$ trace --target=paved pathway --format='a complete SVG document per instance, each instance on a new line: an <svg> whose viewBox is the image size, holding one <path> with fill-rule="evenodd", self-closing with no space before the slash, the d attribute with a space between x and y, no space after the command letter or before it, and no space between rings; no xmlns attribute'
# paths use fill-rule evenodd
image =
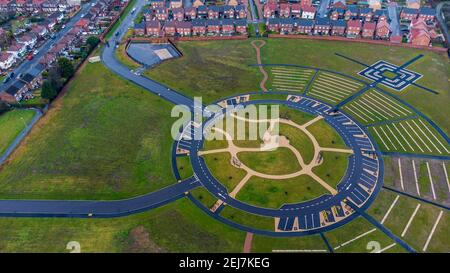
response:
<svg viewBox="0 0 450 273"><path fill-rule="evenodd" d="M262 64L261 59L261 49L266 43L265 41L261 40L255 40L251 42L252 46L255 48L256 52L257 62L259 65ZM259 66L259 69L262 74L263 74L263 78L261 82L260 81L260 86L261 90L266 92L268 91L265 85L268 79L268 74L265 70L263 66ZM259 45L256 44L259 43Z"/></svg>

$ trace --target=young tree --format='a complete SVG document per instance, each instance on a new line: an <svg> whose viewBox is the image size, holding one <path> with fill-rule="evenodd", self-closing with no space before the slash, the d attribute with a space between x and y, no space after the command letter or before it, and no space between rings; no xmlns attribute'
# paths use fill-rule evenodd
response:
<svg viewBox="0 0 450 273"><path fill-rule="evenodd" d="M89 47L89 51L91 51L99 44L100 40L98 37L94 36L90 36L86 41L86 43Z"/></svg>
<svg viewBox="0 0 450 273"><path fill-rule="evenodd" d="M42 98L51 100L55 98L57 96L57 92L56 90L51 83L47 80L43 83L41 93L41 96Z"/></svg>
<svg viewBox="0 0 450 273"><path fill-rule="evenodd" d="M66 58L59 58L58 61L58 66L60 73L61 77L66 78L66 79L71 77L74 73L74 68L71 62Z"/></svg>

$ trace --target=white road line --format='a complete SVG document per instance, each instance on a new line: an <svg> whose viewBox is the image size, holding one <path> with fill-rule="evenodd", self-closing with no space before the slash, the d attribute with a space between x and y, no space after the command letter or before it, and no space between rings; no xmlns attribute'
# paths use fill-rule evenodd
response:
<svg viewBox="0 0 450 273"><path fill-rule="evenodd" d="M381 114L382 113L383 113L390 117L394 117L395 116L390 113L389 113L377 105L373 102L369 100L365 97L362 97L361 100L362 100L373 106L372 109Z"/></svg>
<svg viewBox="0 0 450 273"><path fill-rule="evenodd" d="M395 101L394 101L390 98L382 94L381 92L377 92L379 95L392 103L398 107L398 108L403 109L403 110L409 112L407 113L411 113L412 112L408 109L404 107L400 104L399 104Z"/></svg>
<svg viewBox="0 0 450 273"><path fill-rule="evenodd" d="M428 126L425 125L421 119L419 119L419 121L427 130L436 140L437 141L438 141L441 146L445 149L448 154L449 152L449 151L446 147L446 146L442 144L442 143L434 134L428 127Z"/></svg>
<svg viewBox="0 0 450 273"><path fill-rule="evenodd" d="M413 159L412 162L414 176L416 187L416 191L417 189L418 196L422 196L420 194L420 189L419 187L417 174L415 165L415 161Z"/></svg>
<svg viewBox="0 0 450 273"><path fill-rule="evenodd" d="M373 129L374 131L378 137L382 142L385 147L389 150L390 150L389 146L387 145L381 136L378 132L374 126Z"/></svg>
<svg viewBox="0 0 450 273"><path fill-rule="evenodd" d="M352 107L359 112L370 119L371 121L375 121L373 120L378 119L378 117L374 117L371 115L372 113L368 111L368 110L364 108L362 109L358 108L360 107L360 105L354 104L350 104L349 107L351 106ZM362 110L364 109L364 111Z"/></svg>
<svg viewBox="0 0 450 273"><path fill-rule="evenodd" d="M377 253L381 253L395 246L397 244L395 243L391 243L393 244L389 245L382 249L376 252Z"/></svg>
<svg viewBox="0 0 450 273"><path fill-rule="evenodd" d="M394 148L396 151L397 149L396 145L392 142L392 141L388 135L387 135L382 126L379 127L381 131L382 131L387 138L390 143Z"/></svg>
<svg viewBox="0 0 450 273"><path fill-rule="evenodd" d="M437 147L433 141L431 141L431 140L425 133L422 129L423 128L420 128L415 121L416 120L412 120L412 122L420 131L428 140L436 149L440 154L442 154L441 150Z"/></svg>
<svg viewBox="0 0 450 273"><path fill-rule="evenodd" d="M406 113L397 108L395 104L394 105L391 103L376 96L375 92L370 92L366 95L369 97L380 103L382 105L386 105L386 108L393 112L394 113L399 116L406 115L410 114L408 113Z"/></svg>
<svg viewBox="0 0 450 273"><path fill-rule="evenodd" d="M324 89L325 89L338 93L342 94L346 96L350 95L352 92L343 91L344 89L343 87L339 87L329 84L318 81L317 80L314 84L315 87L319 86Z"/></svg>
<svg viewBox="0 0 450 273"><path fill-rule="evenodd" d="M347 84L348 83L343 82L339 81L341 82L332 81L331 79L322 77L323 78L320 78L316 81L321 82L328 83L330 85L334 86L334 85L338 86L342 88L353 90L359 89L358 88L357 86L355 89L355 86Z"/></svg>
<svg viewBox="0 0 450 273"><path fill-rule="evenodd" d="M424 253L427 250L428 246L435 231L437 226L439 223L443 214L443 211L441 210L438 216L436 221L433 226L431 231L424 246L422 250Z"/></svg>
<svg viewBox="0 0 450 273"><path fill-rule="evenodd" d="M401 162L400 158L398 158L398 165L399 169L400 181L402 190L404 190L404 186L402 173Z"/></svg>
<svg viewBox="0 0 450 273"><path fill-rule="evenodd" d="M418 148L423 152L424 152L424 151L421 146L419 146L415 139L411 136L408 130L406 130L406 128L402 125L404 124L400 123L399 124L404 130L413 141Z"/></svg>
<svg viewBox="0 0 450 273"><path fill-rule="evenodd" d="M390 119L381 113L377 111L372 111L373 114L379 119ZM371 107L365 103L361 98L358 102L359 103L364 105L366 110L373 108ZM382 117L382 118L377 117L380 116Z"/></svg>
<svg viewBox="0 0 450 273"><path fill-rule="evenodd" d="M444 172L447 184L449 192L450 192L450 186L447 170L444 162L442 162L442 165Z"/></svg>
<svg viewBox="0 0 450 273"><path fill-rule="evenodd" d="M368 122L368 120L367 120L355 112L349 107L345 107L345 109L349 111L353 114L358 117L365 122Z"/></svg>
<svg viewBox="0 0 450 273"><path fill-rule="evenodd" d="M316 97L324 99L330 101L334 102L334 103L339 101L339 100L328 98L330 97L325 97L316 93L310 91L310 92L307 93L310 94L311 94Z"/></svg>
<svg viewBox="0 0 450 273"><path fill-rule="evenodd" d="M392 123L392 124L402 138L408 145L411 149L412 151L416 151L415 150L411 145L406 139L404 136L397 127L395 123Z"/></svg>
<svg viewBox="0 0 450 273"><path fill-rule="evenodd" d="M390 108L385 105L375 98L370 97L372 96L366 95L365 98L371 101L375 104L379 106L379 108L383 108L384 109L388 112L394 115L395 116L401 116L396 112L394 111Z"/></svg>
<svg viewBox="0 0 450 273"><path fill-rule="evenodd" d="M339 77L332 74L325 73L321 73L320 77L321 75L322 77L322 75L330 77L335 79L338 80L349 83L350 84L360 87L362 86L362 84L358 82L344 78Z"/></svg>
<svg viewBox="0 0 450 273"><path fill-rule="evenodd" d="M340 99L342 99L346 97L348 95L344 95L338 92L336 92L336 90L324 88L321 86L316 85L312 87L312 90L315 91L319 90L320 91L323 93L329 94L333 96L335 96Z"/></svg>
<svg viewBox="0 0 450 273"><path fill-rule="evenodd" d="M435 199L436 201L436 196L434 186L432 177L429 165L429 162L426 162L428 173L429 178L431 186L432 193L434 201Z"/></svg>
<svg viewBox="0 0 450 273"><path fill-rule="evenodd" d="M401 237L405 237L404 236L409 228L409 227L411 224L419 209L421 205L422 204L418 203L414 211L408 221L401 235Z"/></svg>
<svg viewBox="0 0 450 273"><path fill-rule="evenodd" d="M325 92L321 92L316 90L318 89L314 89L312 90L308 93L313 93L322 95L323 96L328 97L332 99L335 99L340 100L339 98L335 98L337 97L329 94L331 93Z"/></svg>
<svg viewBox="0 0 450 273"><path fill-rule="evenodd" d="M396 135L395 133L394 135L394 133L389 126L390 125L386 125L386 127L394 137L400 145L405 152L406 150L404 146L399 140Z"/></svg>
<svg viewBox="0 0 450 273"><path fill-rule="evenodd" d="M400 197L398 194L394 200L386 213L382 219L380 223L383 224L384 224L384 223L391 212L393 208L396 204L398 200Z"/></svg>
<svg viewBox="0 0 450 273"><path fill-rule="evenodd" d="M375 228L372 229L364 233L357 236L352 239L341 244L337 247L333 248L336 249L342 247L349 244L350 243L363 237L375 231L377 229Z"/></svg>

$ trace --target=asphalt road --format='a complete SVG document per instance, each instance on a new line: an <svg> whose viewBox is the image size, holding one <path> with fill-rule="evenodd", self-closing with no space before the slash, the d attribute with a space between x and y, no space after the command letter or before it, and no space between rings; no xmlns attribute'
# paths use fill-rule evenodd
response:
<svg viewBox="0 0 450 273"><path fill-rule="evenodd" d="M40 51L35 55L33 59L29 61L25 60L17 67L13 71L15 75L13 76L17 78L18 75L27 71L33 66L38 63L42 56L43 56L56 44L61 40L61 38L71 30L79 19L90 9L91 3L95 3L99 0L94 0L91 2L87 3L82 6L80 11L66 23L66 27L55 34L55 38L47 40L38 50ZM11 79L5 84L3 83L0 84L0 92L5 90L15 81Z"/></svg>

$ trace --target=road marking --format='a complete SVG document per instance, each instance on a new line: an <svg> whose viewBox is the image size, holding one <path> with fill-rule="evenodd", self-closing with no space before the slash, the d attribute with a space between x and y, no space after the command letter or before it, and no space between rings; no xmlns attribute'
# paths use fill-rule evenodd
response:
<svg viewBox="0 0 450 273"><path fill-rule="evenodd" d="M424 253L427 250L428 246L435 231L437 226L439 223L443 214L443 211L441 210L436 221L433 226L431 231L424 246L422 250Z"/></svg>
<svg viewBox="0 0 450 273"><path fill-rule="evenodd" d="M381 136L378 132L374 126L373 129L376 134L382 142L387 149L390 150L389 146L387 145Z"/></svg>
<svg viewBox="0 0 450 273"><path fill-rule="evenodd" d="M412 131L419 139L425 146L429 151L429 152L433 152L432 151L425 141L421 138L414 128L412 127L408 121L405 121L405 122L409 127Z"/></svg>
<svg viewBox="0 0 450 273"><path fill-rule="evenodd" d="M408 135L413 141L417 147L422 151L420 152L424 152L424 151L421 146L419 146L415 139L412 137L408 130L404 127L402 123L399 123L399 124Z"/></svg>
<svg viewBox="0 0 450 273"><path fill-rule="evenodd" d="M449 151L442 143L427 126L423 123L421 119L419 119L419 121L425 128L436 140L437 141L438 141L441 146L445 149L448 154L449 152Z"/></svg>
<svg viewBox="0 0 450 273"><path fill-rule="evenodd" d="M364 233L359 235L352 239L343 243L333 249L337 249L344 246L349 244L350 243L363 237L375 231L377 229L375 228L372 229Z"/></svg>
<svg viewBox="0 0 450 273"><path fill-rule="evenodd" d="M381 253L395 246L396 244L397 243L392 243L394 244L389 245L386 247L376 252L377 253Z"/></svg>
<svg viewBox="0 0 450 273"><path fill-rule="evenodd" d="M450 186L447 170L444 162L442 162L442 165L444 172L447 184L449 192L450 192Z"/></svg>
<svg viewBox="0 0 450 273"><path fill-rule="evenodd" d="M426 162L428 173L429 178L431 186L432 193L433 195L433 199L436 200L436 196L433 182L430 169L429 164L429 162Z"/></svg>
<svg viewBox="0 0 450 273"><path fill-rule="evenodd" d="M409 228L409 227L411 224L419 209L421 205L419 202L416 207L410 218L407 223L407 224L404 229L401 235L401 237L405 237L404 236Z"/></svg>
<svg viewBox="0 0 450 273"><path fill-rule="evenodd" d="M302 253L319 252L328 252L327 250L321 249L310 249L312 250L307 249L289 250L278 250L274 249L276 250L272 250L272 252L277 253Z"/></svg>
<svg viewBox="0 0 450 273"><path fill-rule="evenodd" d="M390 143L394 148L396 151L397 149L396 145L392 142L392 141L383 128L384 127L379 126L381 127L379 127L380 129L384 134L387 138Z"/></svg>
<svg viewBox="0 0 450 273"><path fill-rule="evenodd" d="M383 224L386 220L393 208L397 202L400 196L398 194L394 200L386 213L380 223Z"/></svg>
<svg viewBox="0 0 450 273"><path fill-rule="evenodd" d="M420 194L420 191L418 181L417 175L416 171L415 162L416 161L412 160L413 171L415 180L416 188L418 195L418 196L422 196Z"/></svg>
<svg viewBox="0 0 450 273"><path fill-rule="evenodd" d="M402 134L394 122L393 124L392 124L397 131L403 139L408 145L411 149L412 151L416 151L415 150L411 145L409 141L407 141L403 134Z"/></svg>
<svg viewBox="0 0 450 273"><path fill-rule="evenodd" d="M399 157L398 159L398 165L399 169L400 181L402 190L404 190L404 186L402 172L401 161Z"/></svg>
<svg viewBox="0 0 450 273"><path fill-rule="evenodd" d="M394 137L396 140L400 145L405 152L406 150L404 146L399 140L396 135L395 133L394 135L394 133L389 126L390 125L386 125L387 128Z"/></svg>

